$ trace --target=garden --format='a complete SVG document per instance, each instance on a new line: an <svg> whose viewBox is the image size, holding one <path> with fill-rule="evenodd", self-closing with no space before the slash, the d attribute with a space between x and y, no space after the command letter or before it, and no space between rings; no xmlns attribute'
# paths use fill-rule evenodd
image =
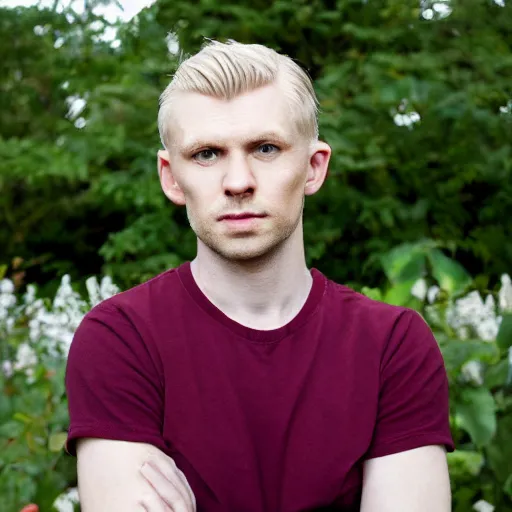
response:
<svg viewBox="0 0 512 512"><path fill-rule="evenodd" d="M3 71L0 78L0 510L18 512L31 503L42 512L79 511L75 460L64 451L68 417L64 381L67 351L80 320L96 303L194 257L195 241L184 211L170 204L161 191L156 168L158 98L182 58L198 50L206 38L262 43L295 58L312 76L320 103L320 136L334 149L328 178L321 192L306 200L304 224L308 265L376 300L413 308L425 317L440 344L450 382L450 422L457 450L448 455L454 512L512 512L512 30L512 3L492 0L383 0L379 2L348 0L158 0L128 21L115 20L108 14L112 1L56 2L50 7L0 7L0 55Z"/></svg>

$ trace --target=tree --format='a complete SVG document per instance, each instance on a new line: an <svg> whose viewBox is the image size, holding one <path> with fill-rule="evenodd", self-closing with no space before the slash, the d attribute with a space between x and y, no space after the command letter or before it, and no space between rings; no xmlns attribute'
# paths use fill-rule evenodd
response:
<svg viewBox="0 0 512 512"><path fill-rule="evenodd" d="M68 270L76 277L107 270L123 285L132 285L192 256L195 246L183 211L166 203L157 183L155 153L160 146L156 126L158 98L177 64L176 56L167 51L166 35L175 37L184 55L197 51L206 38L264 43L297 59L312 75L321 103L320 133L335 150L329 178L321 193L307 201L305 227L308 261L333 278L352 285L383 283L378 256L400 243L430 237L449 250L472 274L490 276L491 285L510 268L512 257L512 195L511 164L512 102L511 6L476 0L454 0L436 17L433 2L390 0L369 3L360 0L264 1L161 0L121 29L117 49L97 38L104 29L93 24L103 20L91 11L68 24L65 12L37 14L35 10L2 11L0 30L4 39L16 29L16 55L1 49L8 72L2 74L3 103L0 145L2 184L1 206L7 219L0 235L7 262L20 255L28 272L38 280L47 281ZM88 124L80 131L66 117L68 94L87 95L87 105L82 115ZM35 23L50 28L41 36L33 32Z"/></svg>

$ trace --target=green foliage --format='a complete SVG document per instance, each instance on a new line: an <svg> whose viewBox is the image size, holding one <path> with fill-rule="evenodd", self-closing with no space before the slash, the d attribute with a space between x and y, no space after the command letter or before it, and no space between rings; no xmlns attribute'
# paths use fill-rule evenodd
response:
<svg viewBox="0 0 512 512"><path fill-rule="evenodd" d="M47 283L66 272L75 278L108 272L123 286L133 285L194 255L195 245L184 211L169 204L161 192L156 171L156 152L160 145L156 123L158 99L178 63L178 56L168 52L165 40L170 32L184 55L197 51L206 38L229 39L266 44L295 58L313 77L321 105L320 134L334 148L330 175L322 191L306 203L305 238L309 262L340 282L378 286L386 283L379 257L397 245L428 237L443 246L475 276L486 275L493 282L511 267L512 252L512 212L512 53L512 8L478 0L451 0L452 13L443 19L423 19L417 1L303 0L235 0L212 1L160 0L129 23L118 26L120 46L113 46L99 37L110 24L93 9L109 1L92 0L80 16L72 10L1 9L0 38L13 41L14 50L7 44L0 48L5 73L0 74L0 195L2 260L22 259L18 269L29 282ZM69 96L86 98L85 110L75 116L69 114ZM413 113L420 117L408 125L393 120Z"/></svg>
<svg viewBox="0 0 512 512"><path fill-rule="evenodd" d="M207 38L266 44L296 59L312 75L320 101L320 135L334 148L329 176L321 192L307 201L304 224L308 262L336 280L353 286L375 299L415 308L429 321L441 346L451 385L451 420L458 451L449 456L455 512L467 512L478 498L492 502L500 512L512 510L512 366L507 358L512 344L512 313L505 311L495 339L485 341L473 324L462 330L450 320L455 302L469 292L494 293L499 276L512 269L512 30L512 5L501 7L491 0L450 0L451 15L425 20L417 1L305 0L159 0L126 25L114 24L121 44L113 45L99 37L112 25L94 9L110 0L89 0L82 15L69 7L40 10L33 8L0 9L0 39L11 43L0 45L0 252L0 279L7 275L18 282L37 282L47 296L56 288L56 279L68 272L75 281L92 274L108 273L125 289L193 256L196 244L184 211L169 204L161 191L156 170L156 152L160 147L156 123L158 100L182 56L197 51ZM60 449L66 424L62 359L41 352L31 381L22 370L0 381L0 493L3 511L14 512L32 500L46 512L60 492L76 484L74 464ZM29 330L27 321L1 340L0 362L10 358ZM442 288L433 302L411 291L421 278L429 291L435 284ZM83 112L71 113L69 97L83 98L86 102ZM165 42L168 34L179 43L180 53L170 53Z"/></svg>
<svg viewBox="0 0 512 512"><path fill-rule="evenodd" d="M27 382L27 376L22 372L17 372L12 378L6 379L0 371L0 459L0 494L2 502L2 510L6 512L19 512L22 506L32 502L39 504L41 512L53 510L52 505L56 498L69 487L76 485L76 462L62 451L64 436L68 425L67 406L64 387L64 366L62 360L54 361L44 357L34 369L35 377L32 382Z"/></svg>

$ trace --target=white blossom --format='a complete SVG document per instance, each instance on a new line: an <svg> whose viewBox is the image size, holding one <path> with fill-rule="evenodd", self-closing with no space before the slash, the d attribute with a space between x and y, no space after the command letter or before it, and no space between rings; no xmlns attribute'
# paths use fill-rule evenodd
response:
<svg viewBox="0 0 512 512"><path fill-rule="evenodd" d="M11 294L13 293L15 288L13 283L11 280L7 279L3 279L1 280L0 281L0 294Z"/></svg>
<svg viewBox="0 0 512 512"><path fill-rule="evenodd" d="M494 341L498 333L501 319L496 313L496 308L494 298L490 295L483 301L478 291L473 291L466 296L458 300L448 308L446 315L447 321L463 340L467 333L467 329L473 330L479 338L485 341Z"/></svg>
<svg viewBox="0 0 512 512"><path fill-rule="evenodd" d="M427 294L427 283L425 279L421 278L416 281L411 290L411 294L415 297L422 301L424 301Z"/></svg>
<svg viewBox="0 0 512 512"><path fill-rule="evenodd" d="M501 277L501 283L502 285L498 293L498 297L499 305L501 312L512 312L512 282L510 276L504 273Z"/></svg>
<svg viewBox="0 0 512 512"><path fill-rule="evenodd" d="M439 286L433 285L435 286L430 287L427 292L427 299L430 304L434 303L436 299L439 294L440 290Z"/></svg>
<svg viewBox="0 0 512 512"><path fill-rule="evenodd" d="M4 375L4 376L8 378L12 376L14 371L13 369L13 365L11 361L5 360L7 361L3 361L2 364L1 368Z"/></svg>
<svg viewBox="0 0 512 512"><path fill-rule="evenodd" d="M495 507L486 501L484 500L480 500L473 505L473 509L477 512L494 512L495 508Z"/></svg>
<svg viewBox="0 0 512 512"><path fill-rule="evenodd" d="M98 301L105 300L119 291L110 277L104 277L99 285L95 279L88 280L89 300L85 300L72 288L70 279L67 274L62 279L53 301L44 300L36 297L36 289L34 285L29 285L23 299L15 309L16 297L12 292L14 288L8 279L1 282L0 305L0 337L11 332L19 318L27 319L28 332L27 341L19 346L15 361L12 365L13 370L24 371L30 379L34 374L34 366L37 362L37 357L33 347L37 346L42 348L51 357L67 356L74 334L86 313ZM6 364L3 369L8 371L11 367Z"/></svg>
<svg viewBox="0 0 512 512"><path fill-rule="evenodd" d="M27 343L22 343L18 348L16 356L16 360L14 366L14 370L22 370L34 366L37 362L37 356L33 348Z"/></svg>
<svg viewBox="0 0 512 512"><path fill-rule="evenodd" d="M27 343L22 343L18 348L14 365L12 367L13 370L18 371L23 371L27 377L27 382L30 383L34 382L34 367L38 361L36 353L34 349Z"/></svg>
<svg viewBox="0 0 512 512"><path fill-rule="evenodd" d="M483 383L483 369L481 361L476 361L472 360L463 365L461 370L462 376L467 382L471 382L477 385L481 386Z"/></svg>
<svg viewBox="0 0 512 512"><path fill-rule="evenodd" d="M411 113L404 114L396 113L393 118L394 122L397 126L403 126L410 127L421 120L421 118L418 112L409 112Z"/></svg>
<svg viewBox="0 0 512 512"><path fill-rule="evenodd" d="M79 504L79 496L77 488L70 488L64 493L58 496L54 503L53 502L53 507L59 512L73 512L75 504Z"/></svg>
<svg viewBox="0 0 512 512"><path fill-rule="evenodd" d="M94 306L100 302L100 291L98 281L94 275L86 280L86 286L89 296L90 301L92 306Z"/></svg>

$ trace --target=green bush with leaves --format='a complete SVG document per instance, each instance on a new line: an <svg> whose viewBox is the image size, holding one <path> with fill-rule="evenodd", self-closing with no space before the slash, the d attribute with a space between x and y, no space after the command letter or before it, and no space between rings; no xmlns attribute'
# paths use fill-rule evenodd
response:
<svg viewBox="0 0 512 512"><path fill-rule="evenodd" d="M119 44L114 45L100 37L112 26L97 9L109 0L89 0L82 14L56 0L54 9L0 9L0 39L14 43L0 46L0 58L6 71L0 74L0 213L0 258L7 263L21 257L17 270L26 272L26 282L48 283L67 272L78 281L88 275L108 273L124 288L193 256L195 245L184 211L169 204L160 189L156 169L156 152L160 145L156 123L158 99L182 56L197 51L206 38L266 44L297 59L311 74L320 100L320 132L334 150L330 175L321 193L306 202L305 237L309 262L340 282L380 286L386 282L378 258L395 246L424 236L449 245L473 276L486 275L495 281L512 267L512 223L503 220L512 218L512 5L499 6L494 0L392 0L372 1L350 0L197 0L159 0L127 24L117 26ZM72 113L69 101L81 98L83 111ZM433 9L445 4L444 15Z"/></svg>
<svg viewBox="0 0 512 512"><path fill-rule="evenodd" d="M431 241L399 246L382 257L382 264L390 283L383 290L363 287L361 291L372 298L417 309L430 324L441 347L449 377L451 393L451 428L458 449L448 456L453 495L454 512L467 512L477 503L489 502L500 512L512 511L512 284L508 275L503 275L500 291L478 290L477 284L458 263L448 257ZM26 503L37 502L42 512L51 511L56 499L76 487L75 461L63 451L67 421L67 409L64 385L64 372L67 351L74 331L89 308L117 291L108 278L104 278L100 286L93 277L87 281L87 298L83 299L72 287L66 275L52 301L36 298L35 288L31 287L23 297L17 297L11 280L0 281L0 338L7 340L0 355L0 489L4 512L18 512ZM483 301L480 292L487 296Z"/></svg>
<svg viewBox="0 0 512 512"><path fill-rule="evenodd" d="M64 276L53 300L36 297L36 288L31 285L23 296L17 296L12 281L0 279L0 393L0 500L2 512L19 512L24 504L35 503L40 507L40 512L58 511L69 512L69 502L76 501L76 461L63 451L69 419L65 394L64 379L66 358L73 334L86 312L97 303L119 291L107 277L99 285L94 277L87 281L87 298L83 299L71 286L69 276Z"/></svg>

